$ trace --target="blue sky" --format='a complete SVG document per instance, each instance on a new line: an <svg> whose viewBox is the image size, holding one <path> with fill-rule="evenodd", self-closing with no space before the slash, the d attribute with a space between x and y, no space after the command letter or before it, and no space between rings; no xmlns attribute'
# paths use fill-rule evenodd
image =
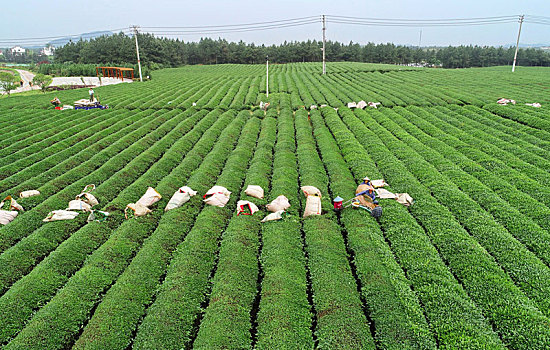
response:
<svg viewBox="0 0 550 350"><path fill-rule="evenodd" d="M550 0L515 1L471 0L451 1L419 0L415 1L387 0L349 0L257 1L241 0L227 1L123 0L63 1L24 0L4 2L1 6L0 39L58 36L127 27L132 24L144 26L180 26L234 24L277 20L325 14L362 17L420 19L463 18L526 14L550 17ZM515 43L518 29L517 23L467 27L431 27L423 28L358 26L329 23L327 27L327 39L344 42L375 43L392 42L396 44L418 44L420 31L422 29L422 46L472 44L496 46ZM228 40L270 44L296 40L321 39L321 24L315 23L300 27L255 32L216 34L214 38L222 37ZM542 43L550 44L550 25L531 24L525 22L522 31L521 42L525 44ZM186 41L197 41L200 35L182 37Z"/></svg>

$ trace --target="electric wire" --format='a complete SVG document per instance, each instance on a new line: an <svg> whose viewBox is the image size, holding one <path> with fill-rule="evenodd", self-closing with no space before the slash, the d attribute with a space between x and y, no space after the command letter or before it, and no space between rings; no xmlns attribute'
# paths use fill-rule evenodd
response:
<svg viewBox="0 0 550 350"><path fill-rule="evenodd" d="M320 20L320 16L309 16L305 17L302 17L283 20L271 21L251 23L239 24L214 25L202 26L184 26L162 27L157 27L145 26L140 28L155 29L192 29L215 28L238 27L244 27L260 25L272 24L284 22L294 22L298 21L316 19Z"/></svg>

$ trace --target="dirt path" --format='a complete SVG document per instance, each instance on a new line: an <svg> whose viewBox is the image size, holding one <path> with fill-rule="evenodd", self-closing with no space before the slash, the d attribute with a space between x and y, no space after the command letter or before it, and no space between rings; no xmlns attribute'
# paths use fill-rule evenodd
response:
<svg viewBox="0 0 550 350"><path fill-rule="evenodd" d="M20 74L21 78L22 81L23 79L23 86L18 87L14 92L18 92L29 91L34 89L38 89L40 88L36 86L30 86L29 82L31 82L35 75L34 73L24 70L16 69L16 71Z"/></svg>

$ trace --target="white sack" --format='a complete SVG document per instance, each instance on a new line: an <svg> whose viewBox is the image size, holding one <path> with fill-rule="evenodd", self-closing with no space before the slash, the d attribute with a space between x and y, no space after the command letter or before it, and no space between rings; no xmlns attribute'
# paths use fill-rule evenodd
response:
<svg viewBox="0 0 550 350"><path fill-rule="evenodd" d="M376 102L368 102L368 105L369 107L378 108L376 107L382 103Z"/></svg>
<svg viewBox="0 0 550 350"><path fill-rule="evenodd" d="M229 196L224 195L223 193L218 193L218 192L209 196L208 198L204 199L204 202L209 205L220 207L224 207L227 203L229 200Z"/></svg>
<svg viewBox="0 0 550 350"><path fill-rule="evenodd" d="M20 198L26 198L34 196L36 196L40 195L40 192L37 190L27 190L29 191L24 191L20 193Z"/></svg>
<svg viewBox="0 0 550 350"><path fill-rule="evenodd" d="M356 107L362 109L364 109L367 105L367 103L365 101L361 100L361 101L357 103Z"/></svg>
<svg viewBox="0 0 550 350"><path fill-rule="evenodd" d="M264 197L264 191L262 187L261 186L253 185L248 185L247 189L245 191L246 194L253 197L261 199L265 198Z"/></svg>
<svg viewBox="0 0 550 350"><path fill-rule="evenodd" d="M376 193L378 198L383 199L397 199L397 195L385 189L379 188L375 190Z"/></svg>
<svg viewBox="0 0 550 350"><path fill-rule="evenodd" d="M56 210L51 212L50 212L45 219L42 220L45 222L57 221L64 220L71 220L80 214L78 212L65 210Z"/></svg>
<svg viewBox="0 0 550 350"><path fill-rule="evenodd" d="M409 206L413 204L414 203L414 199L407 193L397 193L397 202L398 202L406 206Z"/></svg>
<svg viewBox="0 0 550 350"><path fill-rule="evenodd" d="M301 190L304 194L306 197L311 196L316 196L321 197L321 193L320 190L313 186L303 186L302 185Z"/></svg>
<svg viewBox="0 0 550 350"><path fill-rule="evenodd" d="M317 106L315 105L311 105L310 108L310 110L317 109Z"/></svg>
<svg viewBox="0 0 550 350"><path fill-rule="evenodd" d="M526 105L538 108L542 107L541 106L541 104L539 103L526 103Z"/></svg>
<svg viewBox="0 0 550 350"><path fill-rule="evenodd" d="M92 210L90 205L87 203L81 200L73 200L69 202L68 207L66 210L82 210L88 212L89 212Z"/></svg>
<svg viewBox="0 0 550 350"><path fill-rule="evenodd" d="M204 198L208 197L206 196L212 195L216 193L220 193L228 197L230 196L231 192L226 189L225 187L215 185L217 186L214 186L210 189L208 191L203 197Z"/></svg>
<svg viewBox="0 0 550 350"><path fill-rule="evenodd" d="M356 108L357 106L358 105L354 102L349 102L347 105L348 108Z"/></svg>
<svg viewBox="0 0 550 350"><path fill-rule="evenodd" d="M149 208L139 203L131 203L126 206L125 211L125 217L128 218L128 210L134 211L133 212L134 216L143 216L147 214L152 212Z"/></svg>
<svg viewBox="0 0 550 350"><path fill-rule="evenodd" d="M307 196L306 205L305 211L303 216L304 218L311 215L321 215L321 199L320 197L311 195L312 196Z"/></svg>
<svg viewBox="0 0 550 350"><path fill-rule="evenodd" d="M17 215L18 215L18 211L14 211L0 210L0 223L1 225L5 225L9 223L14 220Z"/></svg>
<svg viewBox="0 0 550 350"><path fill-rule="evenodd" d="M371 184L374 188L378 188L386 186L388 186L388 184L382 179L378 180L371 180Z"/></svg>
<svg viewBox="0 0 550 350"><path fill-rule="evenodd" d="M516 103L516 101L511 99L508 99L502 98L498 100L497 103L503 105L508 105L506 104L511 103L515 105Z"/></svg>
<svg viewBox="0 0 550 350"><path fill-rule="evenodd" d="M9 201L9 204L7 210L11 210L24 211L23 207L14 200L11 196L7 196L1 203L0 201L0 208L1 210L4 206L5 201Z"/></svg>
<svg viewBox="0 0 550 350"><path fill-rule="evenodd" d="M258 207L253 203L249 201L243 200L241 200L237 202L237 215L242 215L240 214L247 215L252 215L256 212L259 211Z"/></svg>
<svg viewBox="0 0 550 350"><path fill-rule="evenodd" d="M95 196L94 196L90 193L82 193L78 195L77 195L75 199L78 200L80 200L86 203L91 207L92 207L99 204L99 203Z"/></svg>
<svg viewBox="0 0 550 350"><path fill-rule="evenodd" d="M136 203L141 205L145 207L148 207L159 201L162 197L154 188L150 187L149 186L146 192Z"/></svg>
<svg viewBox="0 0 550 350"><path fill-rule="evenodd" d="M165 210L166 211L180 207L188 201L189 201L191 197L196 195L197 193L198 192L192 190L191 188L187 186L183 186L177 190L171 198L166 207Z"/></svg>
<svg viewBox="0 0 550 350"><path fill-rule="evenodd" d="M284 210L280 210L278 211L277 211L268 215L261 220L262 224L264 222L276 220L282 219L282 215L284 212Z"/></svg>
<svg viewBox="0 0 550 350"><path fill-rule="evenodd" d="M266 205L266 209L271 212L274 212L283 211L290 207L290 205L289 201L286 196L282 195L280 195L268 205Z"/></svg>

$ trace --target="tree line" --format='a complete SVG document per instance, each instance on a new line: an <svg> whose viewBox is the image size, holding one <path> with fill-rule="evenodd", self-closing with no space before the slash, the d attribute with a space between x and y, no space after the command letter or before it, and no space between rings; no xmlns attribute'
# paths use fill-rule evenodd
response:
<svg viewBox="0 0 550 350"><path fill-rule="evenodd" d="M322 61L322 42L314 40L287 42L277 45L258 45L242 42L229 42L224 39L215 40L208 38L204 38L197 42L184 42L178 39L158 38L150 34L138 34L141 60L152 69L163 67L173 67L188 64L217 64L230 63L251 64L264 63L267 55L273 63L310 62ZM326 56L328 61L350 61L376 63L401 64L421 63L449 68L481 67L512 64L515 48L484 46L470 46L423 48L390 44L378 44L370 43L363 45L351 42L347 44L334 41L326 41ZM82 40L69 43L55 51L54 62L59 63L95 64L108 62L119 65L135 63L136 57L134 37L119 33L109 36L103 36L89 40ZM517 64L525 66L550 66L550 54L541 49L519 49Z"/></svg>

